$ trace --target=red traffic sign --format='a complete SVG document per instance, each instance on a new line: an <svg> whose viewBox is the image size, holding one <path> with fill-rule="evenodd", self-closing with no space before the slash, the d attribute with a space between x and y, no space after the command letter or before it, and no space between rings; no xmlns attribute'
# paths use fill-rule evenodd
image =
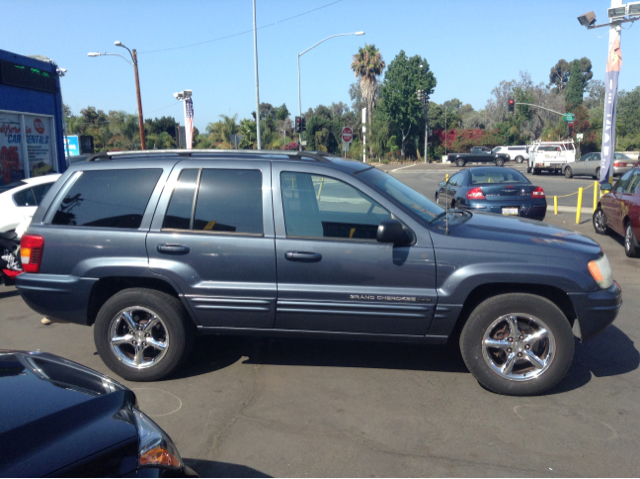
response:
<svg viewBox="0 0 640 479"><path fill-rule="evenodd" d="M342 130L342 141L348 143L352 141L353 133L352 129L348 127L344 127Z"/></svg>

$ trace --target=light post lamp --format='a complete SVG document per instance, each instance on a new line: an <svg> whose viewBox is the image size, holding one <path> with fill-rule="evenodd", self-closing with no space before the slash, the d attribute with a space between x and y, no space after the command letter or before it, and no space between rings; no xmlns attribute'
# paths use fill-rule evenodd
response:
<svg viewBox="0 0 640 479"><path fill-rule="evenodd" d="M351 36L353 35L358 36L366 34L362 31L357 32L332 35L318 42L312 46L297 55L298 77L298 92L299 114L300 118L302 118L301 111L301 94L300 71L300 57L312 49L324 42L332 38L343 36ZM299 133L299 149L302 150L302 143L301 136L302 130Z"/></svg>
<svg viewBox="0 0 640 479"><path fill-rule="evenodd" d="M129 61L125 56L115 53L102 52L104 53L94 52L88 53L89 57L105 56L109 55L114 56L119 56L133 66L135 79L137 99L138 108L139 130L140 128L141 149L146 150L146 143L144 133L144 125L142 108L139 82L138 67L137 54L136 49L131 50L119 41L115 41L114 45L124 48L129 51L132 61Z"/></svg>

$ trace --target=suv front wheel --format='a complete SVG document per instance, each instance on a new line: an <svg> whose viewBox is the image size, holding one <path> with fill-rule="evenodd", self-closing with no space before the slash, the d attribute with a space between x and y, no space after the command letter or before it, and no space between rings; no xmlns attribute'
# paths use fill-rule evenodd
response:
<svg viewBox="0 0 640 479"><path fill-rule="evenodd" d="M182 304L177 298L155 290L140 288L131 288L119 292L106 301L98 313L94 328L94 339L99 355L107 366L124 379L132 381L155 381L166 377L178 368L187 356L193 342L194 328Z"/></svg>
<svg viewBox="0 0 640 479"><path fill-rule="evenodd" d="M512 293L496 296L483 301L471 314L463 329L460 339L461 353L468 368L478 382L488 389L500 394L521 396L540 394L556 385L567 373L572 363L574 354L574 337L568 320L559 308L547 299L529 294Z"/></svg>

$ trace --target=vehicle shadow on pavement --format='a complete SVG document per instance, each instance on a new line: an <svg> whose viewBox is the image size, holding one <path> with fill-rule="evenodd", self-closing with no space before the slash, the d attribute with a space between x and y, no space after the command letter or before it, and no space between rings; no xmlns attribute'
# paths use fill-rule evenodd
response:
<svg viewBox="0 0 640 479"><path fill-rule="evenodd" d="M260 341L255 346L254 351L245 362L249 364L264 364L364 368L437 371L468 373L458 348L446 345L433 345L402 343L389 343L362 341L307 339L289 339L279 338Z"/></svg>
<svg viewBox="0 0 640 479"><path fill-rule="evenodd" d="M301 338L259 338L203 336L198 338L191 354L184 364L171 378L175 379L196 376L215 371L231 365L244 357L244 364L335 367L411 370L469 373L456 346L401 343L389 343L366 341L313 339Z"/></svg>
<svg viewBox="0 0 640 479"><path fill-rule="evenodd" d="M185 464L196 472L200 477L223 478L227 477L240 478L266 478L273 477L250 467L236 464L213 461L184 458Z"/></svg>
<svg viewBox="0 0 640 479"><path fill-rule="evenodd" d="M596 378L621 375L636 370L640 365L640 355L633 342L624 332L612 325L594 338L583 344L576 340L576 349L573 364L567 376L555 387L546 394L550 395L557 394L580 388L585 385L595 376Z"/></svg>
<svg viewBox="0 0 640 479"><path fill-rule="evenodd" d="M14 297L20 295L19 291L15 289L10 289L6 290L0 290L0 300L6 298Z"/></svg>

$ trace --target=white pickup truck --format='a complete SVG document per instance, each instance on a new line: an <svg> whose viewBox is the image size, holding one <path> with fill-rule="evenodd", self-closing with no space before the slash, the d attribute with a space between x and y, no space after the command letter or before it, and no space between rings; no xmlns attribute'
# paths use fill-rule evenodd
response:
<svg viewBox="0 0 640 479"><path fill-rule="evenodd" d="M567 141L535 141L529 148L529 156L527 172L535 175L539 174L544 170L555 173L560 173L566 164L576 161L576 149L573 140Z"/></svg>

